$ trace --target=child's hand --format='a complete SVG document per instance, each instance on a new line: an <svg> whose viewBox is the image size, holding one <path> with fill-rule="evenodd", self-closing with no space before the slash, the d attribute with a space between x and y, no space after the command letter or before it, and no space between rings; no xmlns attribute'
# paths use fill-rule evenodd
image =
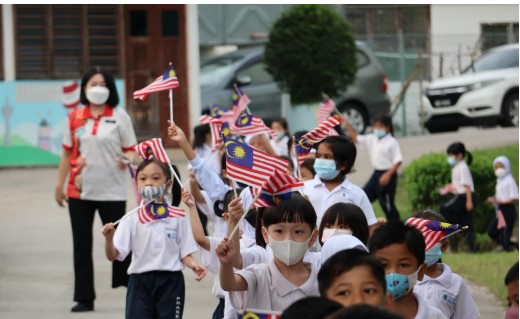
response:
<svg viewBox="0 0 520 319"><path fill-rule="evenodd" d="M379 182L380 186L386 186L390 182L391 176L390 174L386 173L385 173L379 178Z"/></svg>
<svg viewBox="0 0 520 319"><path fill-rule="evenodd" d="M471 201L467 201L466 204L466 210L469 212L473 211L474 205L473 207L473 202Z"/></svg>
<svg viewBox="0 0 520 319"><path fill-rule="evenodd" d="M487 203L492 204L490 205L494 205L496 206L497 204L496 199L493 197L488 197L487 199Z"/></svg>
<svg viewBox="0 0 520 319"><path fill-rule="evenodd" d="M199 265L196 263L195 263L189 267L196 275L195 281L199 282L206 276L207 272L207 271L203 266Z"/></svg>
<svg viewBox="0 0 520 319"><path fill-rule="evenodd" d="M185 189L183 187L181 198L183 202L184 203L190 208L196 207L195 206L195 201L191 193Z"/></svg>
<svg viewBox="0 0 520 319"><path fill-rule="evenodd" d="M187 142L186 136L181 128L175 125L175 123L168 120L168 136L172 141L177 142L180 144L186 142Z"/></svg>
<svg viewBox="0 0 520 319"><path fill-rule="evenodd" d="M113 238L115 232L115 228L113 223L106 223L102 228L102 234L108 239Z"/></svg>
<svg viewBox="0 0 520 319"><path fill-rule="evenodd" d="M240 197L234 199L230 202L228 206L229 222L230 223L237 224L240 219L245 212L244 211L243 205L242 205Z"/></svg>
<svg viewBox="0 0 520 319"><path fill-rule="evenodd" d="M226 237L222 241L217 247L216 249L216 253L218 257L220 262L225 265L231 264L233 262L235 254L236 254L236 248L232 240L231 240Z"/></svg>
<svg viewBox="0 0 520 319"><path fill-rule="evenodd" d="M189 175L188 179L189 178L190 185L197 185L198 183L198 182L194 173L191 169L188 174Z"/></svg>

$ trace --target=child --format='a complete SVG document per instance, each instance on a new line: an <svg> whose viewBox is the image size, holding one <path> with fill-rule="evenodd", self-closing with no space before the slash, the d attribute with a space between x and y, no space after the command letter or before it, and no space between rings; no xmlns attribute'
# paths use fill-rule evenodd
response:
<svg viewBox="0 0 520 319"><path fill-rule="evenodd" d="M298 300L294 303L283 312L280 319L322 319L331 314L341 309L342 305L332 300L322 297L309 297Z"/></svg>
<svg viewBox="0 0 520 319"><path fill-rule="evenodd" d="M509 307L505 315L505 319L515 319L519 318L519 263L517 262L511 267L506 275L505 280L505 285L507 286L508 296L508 303Z"/></svg>
<svg viewBox="0 0 520 319"><path fill-rule="evenodd" d="M323 246L324 242L333 236L341 234L346 234L355 236L365 245L367 244L369 235L368 225L363 211L356 205L349 203L336 203L327 209L327 210L323 216L319 228L319 243Z"/></svg>
<svg viewBox="0 0 520 319"><path fill-rule="evenodd" d="M514 204L518 199L519 188L510 172L510 163L506 156L499 156L493 162L495 173L497 177L497 182L494 196L487 199L487 202L493 205L497 208L497 214L502 214L502 216L497 216L490 224L487 231L489 236L494 240L500 243L505 251L510 250L510 240L513 230L516 218L516 209ZM499 222L499 218L503 219L505 225Z"/></svg>
<svg viewBox="0 0 520 319"><path fill-rule="evenodd" d="M312 180L306 181L303 192L309 199L316 211L318 224L321 224L322 217L326 210L332 205L339 202L350 202L360 207L365 215L369 226L375 225L377 222L371 203L362 189L349 181L347 175L351 170L354 164L356 156L356 146L344 136L329 136L324 139L318 144L314 168L316 172L316 177Z"/></svg>
<svg viewBox="0 0 520 319"><path fill-rule="evenodd" d="M425 252L425 260L427 268L423 279L418 281L414 288L414 292L428 300L429 303L443 312L448 318L459 319L479 318L480 314L478 308L473 299L469 290L465 284L464 279L451 271L450 267L441 260L442 255L447 249L449 245L448 239L436 245ZM442 222L446 220L440 215L430 210L425 210L415 214L413 217Z"/></svg>
<svg viewBox="0 0 520 319"><path fill-rule="evenodd" d="M473 197L474 187L471 173L468 166L471 165L472 159L471 153L466 151L464 144L457 142L450 145L447 149L448 156L447 161L452 166L451 185L447 185L444 189L453 189L455 196L450 201L440 206L440 212L447 221L452 224L458 224L470 227L466 232L466 241L469 247L472 252L476 251L474 231L472 225ZM467 156L467 162L463 159Z"/></svg>
<svg viewBox="0 0 520 319"><path fill-rule="evenodd" d="M288 125L287 121L283 118L279 118L272 121L271 125L271 129L277 133L277 137L271 140L271 145L278 156L289 156L288 147L288 143L290 138L289 135Z"/></svg>
<svg viewBox="0 0 520 319"><path fill-rule="evenodd" d="M221 174L220 157L219 152L213 151L211 146L212 142L211 132L209 124L205 124L194 127L193 149L207 164L216 174Z"/></svg>
<svg viewBox="0 0 520 319"><path fill-rule="evenodd" d="M394 203L397 183L397 171L401 164L403 159L398 142L393 136L393 128L391 115L377 115L372 122L373 134L367 135L358 135L344 116L344 122L350 137L354 142L368 149L371 163L375 170L363 189L372 203L373 203L377 198L388 220L400 220L399 214Z"/></svg>
<svg viewBox="0 0 520 319"><path fill-rule="evenodd" d="M337 235L327 240L319 253L312 253L315 254L319 254L320 260L320 267L330 258L340 251L352 249L356 249L360 250L364 252L368 252L368 250L364 244L357 238L351 235ZM307 253L311 255L311 252Z"/></svg>
<svg viewBox="0 0 520 319"><path fill-rule="evenodd" d="M447 318L441 311L427 304L425 300L419 295L412 292L417 280L422 280L426 268L424 264L425 256L425 242L422 233L414 227L409 227L400 222L394 221L390 221L375 230L369 241L369 251L373 255L382 263L385 269L386 277L387 291L393 296L393 305L388 309L408 319L416 318L419 319L428 319Z"/></svg>
<svg viewBox="0 0 520 319"><path fill-rule="evenodd" d="M384 307L385 303L389 301L390 295L386 295L386 290L385 271L383 266L377 259L372 256L368 255L368 252L358 249L349 249L338 252L325 261L318 274L319 291L322 296L337 302L347 307L357 304L367 304L379 307Z"/></svg>
<svg viewBox="0 0 520 319"><path fill-rule="evenodd" d="M316 173L313 166L314 166L315 159L313 158L306 158L302 163L300 166L300 171L301 175L300 178L302 181L306 181L314 179Z"/></svg>
<svg viewBox="0 0 520 319"><path fill-rule="evenodd" d="M269 263L252 265L236 273L233 272L232 263L237 253L233 240L224 239L216 250L221 263L220 274L221 285L224 290L229 291L232 304L235 309L256 309L282 311L295 301L306 297L319 295L317 280L317 267L312 263L305 263L303 259L306 252L316 239L318 234L316 228L316 214L311 204L299 194L293 193L290 199L284 201L278 206L266 208L263 215L263 224L262 233L265 240L273 252L274 257Z"/></svg>
<svg viewBox="0 0 520 319"><path fill-rule="evenodd" d="M386 319L404 319L402 317L378 307L368 305L360 304L354 306L342 309L332 315L325 318L326 319L365 319L369 318Z"/></svg>
<svg viewBox="0 0 520 319"><path fill-rule="evenodd" d="M102 232L105 237L105 253L108 260L123 260L132 250L132 259L128 272L130 276L126 300L126 318L154 318L159 317L182 318L185 292L184 279L182 272L183 264L193 270L196 275L196 280L200 281L206 274L206 269L198 265L192 255L197 249L187 218L164 218L155 220L147 224L141 224L137 212L122 220L116 231L112 222L104 225ZM164 189L171 187L170 170L166 165L153 157L142 162L137 168L136 175L137 185L141 194L146 202L163 203Z"/></svg>

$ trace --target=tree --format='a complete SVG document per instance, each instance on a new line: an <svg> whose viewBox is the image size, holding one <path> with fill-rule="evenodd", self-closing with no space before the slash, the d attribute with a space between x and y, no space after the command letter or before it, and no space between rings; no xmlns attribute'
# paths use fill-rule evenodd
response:
<svg viewBox="0 0 520 319"><path fill-rule="evenodd" d="M269 41L266 46L264 59L269 73L271 73L282 89L290 93L292 102L299 104L320 101L322 91L332 97L336 96L354 81L357 69L356 58L357 51L353 34L347 22L335 12L322 5L294 5L275 22L269 36Z"/></svg>

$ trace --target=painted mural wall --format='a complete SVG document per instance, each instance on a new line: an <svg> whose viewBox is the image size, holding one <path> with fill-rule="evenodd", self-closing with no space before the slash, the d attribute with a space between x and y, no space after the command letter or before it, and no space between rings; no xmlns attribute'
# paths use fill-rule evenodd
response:
<svg viewBox="0 0 520 319"><path fill-rule="evenodd" d="M67 114L72 110L63 104L70 104L71 93L64 93L63 89L69 81L61 80L49 80L47 81L24 81L0 82L0 167L21 166L27 166L58 165L60 158L63 133L67 124ZM116 85L118 89L120 100L120 106L124 106L123 80L116 80ZM75 79L78 83L81 79Z"/></svg>

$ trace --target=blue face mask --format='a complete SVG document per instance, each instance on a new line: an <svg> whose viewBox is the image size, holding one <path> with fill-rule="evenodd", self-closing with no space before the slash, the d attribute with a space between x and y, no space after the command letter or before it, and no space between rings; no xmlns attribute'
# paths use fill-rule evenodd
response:
<svg viewBox="0 0 520 319"><path fill-rule="evenodd" d="M431 248L427 251L425 253L425 261L428 267L429 267L436 263L442 256L441 246L440 244L436 244Z"/></svg>
<svg viewBox="0 0 520 319"><path fill-rule="evenodd" d="M331 180L337 177L339 173L339 172L336 168L336 164L334 160L326 159L316 159L314 164L313 166L316 173L320 179L327 180Z"/></svg>
<svg viewBox="0 0 520 319"><path fill-rule="evenodd" d="M285 131L277 131L277 139L280 140L285 136Z"/></svg>
<svg viewBox="0 0 520 319"><path fill-rule="evenodd" d="M447 161L450 166L454 166L456 164L456 160L455 157L449 156L447 159Z"/></svg>
<svg viewBox="0 0 520 319"><path fill-rule="evenodd" d="M373 132L374 135L380 139L384 137L385 135L386 137L387 132L384 130L378 129L374 129Z"/></svg>
<svg viewBox="0 0 520 319"><path fill-rule="evenodd" d="M409 275L405 275L397 273L390 273L385 276L387 287L387 292L391 293L394 300L400 299L401 298L411 291L412 291L417 281L418 274L419 268L417 271Z"/></svg>

